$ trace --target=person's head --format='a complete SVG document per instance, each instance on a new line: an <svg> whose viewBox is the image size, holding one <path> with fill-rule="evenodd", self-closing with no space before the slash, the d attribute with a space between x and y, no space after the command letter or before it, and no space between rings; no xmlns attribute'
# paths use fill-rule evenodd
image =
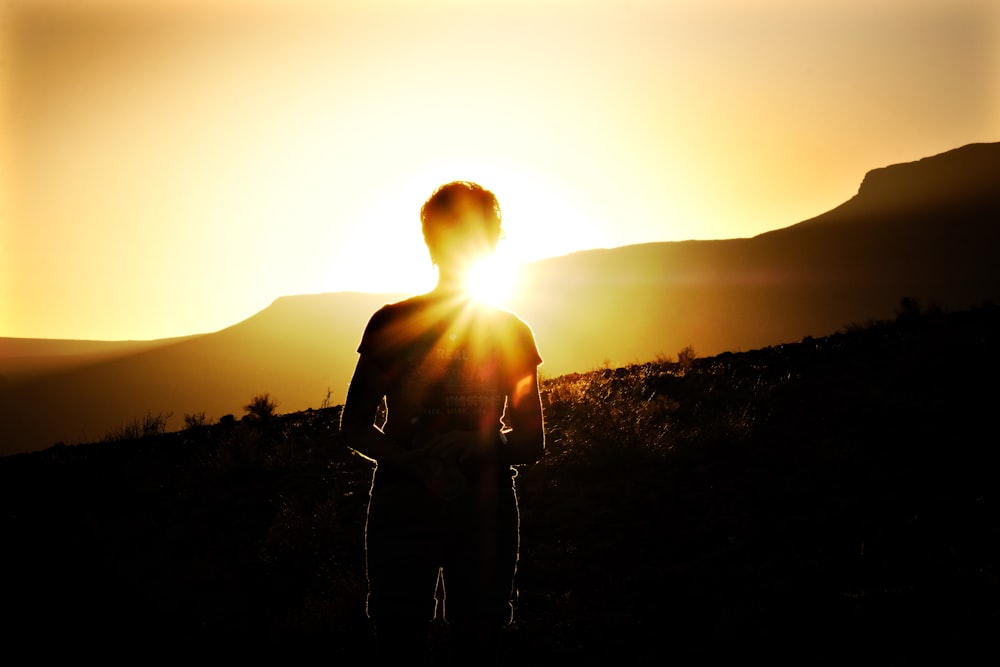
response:
<svg viewBox="0 0 1000 667"><path fill-rule="evenodd" d="M461 271L494 252L501 234L501 212L496 197L490 191L475 183L464 181L456 181L439 186L423 205L420 212L423 235L432 260L440 269Z"/></svg>

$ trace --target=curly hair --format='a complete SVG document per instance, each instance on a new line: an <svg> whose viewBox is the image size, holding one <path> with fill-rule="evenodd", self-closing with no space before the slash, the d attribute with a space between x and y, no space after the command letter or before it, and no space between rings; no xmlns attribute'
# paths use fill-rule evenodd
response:
<svg viewBox="0 0 1000 667"><path fill-rule="evenodd" d="M438 187L422 206L420 212L423 233L426 241L436 225L447 218L461 201L471 201L480 208L482 215L488 240L494 246L501 236L501 227L502 217L499 204L494 194L477 183L466 181L454 181Z"/></svg>

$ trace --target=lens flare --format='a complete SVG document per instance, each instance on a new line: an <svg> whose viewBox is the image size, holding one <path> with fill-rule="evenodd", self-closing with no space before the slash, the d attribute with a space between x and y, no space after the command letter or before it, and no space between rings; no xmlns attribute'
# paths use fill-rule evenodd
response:
<svg viewBox="0 0 1000 667"><path fill-rule="evenodd" d="M512 296L516 275L516 268L512 262L497 255L492 255L476 263L469 273L467 285L467 290L475 299L500 306L504 306Z"/></svg>

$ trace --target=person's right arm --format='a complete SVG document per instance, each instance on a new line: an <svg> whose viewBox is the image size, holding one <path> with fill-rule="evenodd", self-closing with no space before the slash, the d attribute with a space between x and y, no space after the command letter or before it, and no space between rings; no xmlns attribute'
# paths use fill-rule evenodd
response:
<svg viewBox="0 0 1000 667"><path fill-rule="evenodd" d="M446 498L456 497L465 487L465 479L457 469L446 471L439 460L429 456L427 449L409 451L399 446L395 441L374 425L375 415L385 395L387 384L384 375L377 365L362 356L358 361L341 415L341 431L348 446L380 466L394 467L417 479L433 494Z"/></svg>
<svg viewBox="0 0 1000 667"><path fill-rule="evenodd" d="M364 456L378 463L400 466L405 465L409 453L399 446L382 432L374 423L378 408L385 396L387 385L384 374L376 364L361 356L358 361L347 395L341 416L341 431L347 445Z"/></svg>

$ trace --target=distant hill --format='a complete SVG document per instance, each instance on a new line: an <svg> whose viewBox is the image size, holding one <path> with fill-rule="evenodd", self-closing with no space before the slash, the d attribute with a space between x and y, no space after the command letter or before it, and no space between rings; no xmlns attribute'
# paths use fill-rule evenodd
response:
<svg viewBox="0 0 1000 667"><path fill-rule="evenodd" d="M193 336L147 341L108 341L8 338L0 338L0 389L7 384L19 384L47 373L62 372L72 368L91 365L116 358L139 353L146 350L197 337Z"/></svg>
<svg viewBox="0 0 1000 667"><path fill-rule="evenodd" d="M876 169L866 174L857 195L837 208L799 224L746 239L654 243L575 253L526 265L519 276L519 295L508 305L533 325L544 360L543 372L549 376L670 356L689 344L701 355L748 350L832 333L850 324L892 317L904 296L946 309L960 309L994 300L1000 292L997 250L1000 245L1000 143L973 144L918 161ZM15 356L4 351L18 348L18 342L6 339L0 352L0 432L0 455L40 449L62 440L69 443L97 439L116 426L149 413L172 413L168 428L180 427L184 414L204 412L210 421L227 414L242 415L242 407L256 393L269 392L283 413L342 402L356 358L356 347L367 318L379 305L403 297L399 294L336 293L283 297L249 319L214 334L151 343L141 348L70 366L52 358Z"/></svg>
<svg viewBox="0 0 1000 667"><path fill-rule="evenodd" d="M646 360L660 353L672 355L689 343L701 354L746 350L830 333L850 324L891 317L904 296L951 310L977 304L1000 296L1000 143L971 145L921 161L869 171L855 197L829 212L793 226L746 239L644 244L607 250L591 250L526 266L521 279L530 298L512 306L536 328L548 372L590 368L606 359L615 364Z"/></svg>
<svg viewBox="0 0 1000 667"><path fill-rule="evenodd" d="M230 413L240 418L243 406L256 394L266 392L279 401L278 412L321 407L330 391L330 400L342 400L355 362L360 330L376 307L401 295L342 294L281 297L258 314L219 332L148 346L132 354L118 355L81 365L74 356L70 367L49 370L24 381L10 381L0 388L0 454L44 448L60 440L69 443L98 440L111 429L147 414L170 413L169 428L178 428L186 414L205 413L210 422Z"/></svg>

